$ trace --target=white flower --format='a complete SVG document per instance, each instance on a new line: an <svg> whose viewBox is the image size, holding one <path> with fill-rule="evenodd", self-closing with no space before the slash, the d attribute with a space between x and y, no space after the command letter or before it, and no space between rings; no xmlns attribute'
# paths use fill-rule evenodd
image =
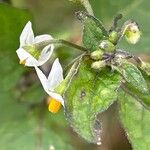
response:
<svg viewBox="0 0 150 150"><path fill-rule="evenodd" d="M58 57L54 62L52 66L52 68L47 78L40 69L36 66L35 67L37 74L39 78L44 89L51 98L54 99L59 102L64 106L64 100L61 95L55 92L55 88L57 88L64 79L63 76L63 71L60 63L59 62Z"/></svg>
<svg viewBox="0 0 150 150"><path fill-rule="evenodd" d="M50 45L45 46L42 50L32 49L34 50L34 54L38 54L36 59L31 53L30 54L26 47L30 47L31 51L33 46L34 49L34 44L36 44L45 41L53 39L50 35L47 34L41 35L34 37L34 34L32 29L32 25L30 21L29 21L24 28L20 36L20 46L17 50L16 52L20 60L20 63L25 65L26 66L40 66L46 62L50 57L53 51L54 47L52 44Z"/></svg>

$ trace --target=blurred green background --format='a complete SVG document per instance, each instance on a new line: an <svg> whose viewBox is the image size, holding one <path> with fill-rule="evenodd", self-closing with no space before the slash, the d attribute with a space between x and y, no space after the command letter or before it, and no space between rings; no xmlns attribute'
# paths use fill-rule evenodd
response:
<svg viewBox="0 0 150 150"><path fill-rule="evenodd" d="M77 44L82 44L81 38L82 34L82 26L75 16L75 12L84 8L67 0L4 0L0 2L0 150L7 150L9 149L14 150L63 150L130 150L131 147L123 130L119 123L119 119L117 115L117 104L112 105L108 110L99 116L104 126L104 129L102 133L102 145L98 146L93 144L89 144L77 135L72 129L67 122L64 115L63 108L58 114L52 114L48 112L47 108L43 102L46 95L41 86L33 69L24 67L19 65L19 61L15 52L19 45L19 37L22 30L27 21L30 20L33 22L33 27L36 35L46 33L51 35L56 38L62 38ZM111 25L114 16L119 13L123 13L124 17L120 24L129 19L133 19L139 23L140 28L142 31L142 37L139 43L135 45L129 45L124 39L119 46L124 49L140 56L146 61L150 61L150 52L149 48L150 38L150 29L149 31L150 23L150 0L91 0L91 4L93 8L96 17L100 19L108 30ZM80 53L67 47L60 47L56 49L52 59L44 66L45 71L49 71L50 65L56 57L59 57L62 65L65 68L69 62Z"/></svg>

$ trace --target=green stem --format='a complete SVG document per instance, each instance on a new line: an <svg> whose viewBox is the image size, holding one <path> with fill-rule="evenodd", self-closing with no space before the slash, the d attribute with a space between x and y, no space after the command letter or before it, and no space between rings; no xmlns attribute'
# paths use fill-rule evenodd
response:
<svg viewBox="0 0 150 150"><path fill-rule="evenodd" d="M86 51L87 53L88 49L86 49L86 48L75 44L65 40L59 39L51 39L53 40L49 40L38 43L35 44L35 46L40 47L44 47L50 44L60 44L75 48L77 49L85 52Z"/></svg>
<svg viewBox="0 0 150 150"><path fill-rule="evenodd" d="M73 65L76 61L78 61L83 57L89 54L85 52L84 53L74 59L67 65L66 66L64 69L64 70L68 70L69 67Z"/></svg>
<svg viewBox="0 0 150 150"><path fill-rule="evenodd" d="M89 0L80 0L82 4L90 15L94 16L94 14L90 3Z"/></svg>

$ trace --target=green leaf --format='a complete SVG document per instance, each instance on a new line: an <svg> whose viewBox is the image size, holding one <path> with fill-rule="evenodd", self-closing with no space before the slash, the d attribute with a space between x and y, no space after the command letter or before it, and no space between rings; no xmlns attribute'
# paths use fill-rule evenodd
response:
<svg viewBox="0 0 150 150"><path fill-rule="evenodd" d="M91 51L95 51L95 50L99 49L100 40L105 39L108 37L107 31L105 29L100 21L94 17L90 15L85 12L80 12L77 14L79 19L83 24L84 29L83 30L83 43L85 47Z"/></svg>
<svg viewBox="0 0 150 150"><path fill-rule="evenodd" d="M88 58L81 62L79 69L77 73L73 78L65 94L65 112L68 119L68 120L75 131L82 137L88 141L94 143L99 143L100 141L101 125L97 120L96 118L97 114L102 112L106 110L117 98L117 90L120 85L120 81L121 79L120 75L115 72L111 72L110 69L107 68L99 72L94 71L96 70L91 69L91 64L92 62Z"/></svg>
<svg viewBox="0 0 150 150"><path fill-rule="evenodd" d="M128 86L133 87L131 88L135 89L144 94L148 94L149 92L149 90L146 82L142 74L137 67L133 64L129 62L125 61L119 66L118 66L117 70L121 73L125 80L128 84Z"/></svg>
<svg viewBox="0 0 150 150"><path fill-rule="evenodd" d="M149 92L148 94L144 94L137 92L136 93L140 99L144 102L144 105L145 103L147 107L148 106L149 111L150 109L150 76L146 73L148 72L143 71L145 72L142 71L142 74L148 86Z"/></svg>
<svg viewBox="0 0 150 150"><path fill-rule="evenodd" d="M130 93L133 96L143 105L147 106L148 109L150 109L150 88L148 84L149 84L149 77L145 75L145 76L141 73L139 69L133 64L126 61L120 66L119 67L119 71L123 76L126 82L123 83L123 86L122 86L125 91Z"/></svg>
<svg viewBox="0 0 150 150"><path fill-rule="evenodd" d="M149 111L142 106L136 99L126 93L122 91L120 91L119 99L120 101L120 118L124 127L128 137L131 143L134 150L149 150L150 148L150 116L150 111Z"/></svg>

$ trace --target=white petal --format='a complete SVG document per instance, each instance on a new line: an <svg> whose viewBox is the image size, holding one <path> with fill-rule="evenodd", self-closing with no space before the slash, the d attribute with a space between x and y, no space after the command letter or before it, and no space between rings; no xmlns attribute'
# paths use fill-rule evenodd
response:
<svg viewBox="0 0 150 150"><path fill-rule="evenodd" d="M34 43L38 43L49 40L53 39L51 35L45 34L44 35L40 35L35 37L34 42Z"/></svg>
<svg viewBox="0 0 150 150"><path fill-rule="evenodd" d="M52 66L52 68L48 77L49 83L48 85L49 89L54 89L64 80L63 77L63 70L60 63L59 62L58 57L54 62Z"/></svg>
<svg viewBox="0 0 150 150"><path fill-rule="evenodd" d="M47 94L59 102L64 106L64 100L60 94L54 92L48 91L45 92L49 93Z"/></svg>
<svg viewBox="0 0 150 150"><path fill-rule="evenodd" d="M20 36L20 47L27 45L33 44L34 40L34 34L32 29L32 25L30 21L29 21L24 28Z"/></svg>
<svg viewBox="0 0 150 150"><path fill-rule="evenodd" d="M22 48L19 48L16 52L20 60L21 61L22 61L26 60L25 65L26 66L37 66L39 63L33 56Z"/></svg>
<svg viewBox="0 0 150 150"><path fill-rule="evenodd" d="M53 52L54 48L54 46L55 45L51 44L49 45L48 45L44 47L38 60L39 62L39 66L43 65L47 60L48 62L48 60L51 56ZM51 36L47 34L43 34L45 35L40 35L35 37L35 41L33 42L37 43L41 43L40 42L49 40L53 39L52 36Z"/></svg>
<svg viewBox="0 0 150 150"><path fill-rule="evenodd" d="M48 83L49 81L48 80L41 70L36 66L35 65L35 69L40 80L43 87L46 92L48 91Z"/></svg>
<svg viewBox="0 0 150 150"><path fill-rule="evenodd" d="M64 107L64 100L60 94L53 92L53 89L48 89L48 85L50 81L48 81L46 77L40 69L36 66L35 65L35 69L40 80L44 89L47 93L47 94L60 102L61 102L61 103Z"/></svg>
<svg viewBox="0 0 150 150"><path fill-rule="evenodd" d="M39 66L43 65L47 60L48 62L48 60L51 56L53 52L54 48L54 46L52 45L47 45L42 51L38 60L39 62Z"/></svg>

